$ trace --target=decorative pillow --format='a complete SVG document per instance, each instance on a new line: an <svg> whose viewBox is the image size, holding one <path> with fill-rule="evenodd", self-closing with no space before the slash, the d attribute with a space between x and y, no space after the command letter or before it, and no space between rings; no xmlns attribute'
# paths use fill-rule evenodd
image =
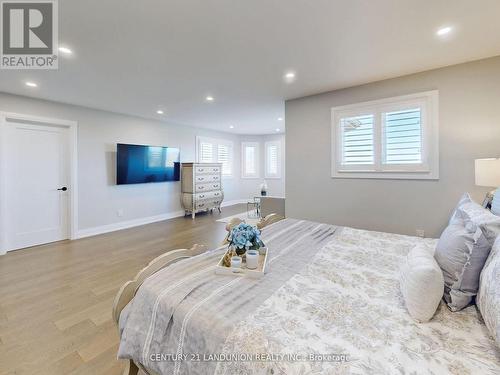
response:
<svg viewBox="0 0 500 375"><path fill-rule="evenodd" d="M457 211L460 207L466 203L468 203L473 202L469 194L468 193L464 193L462 197L460 199L451 216L449 222L449 224L451 224L456 216L457 212Z"/></svg>
<svg viewBox="0 0 500 375"><path fill-rule="evenodd" d="M459 217L466 221L469 220L476 225L481 227L484 234L492 246L496 239L496 238L500 233L500 216L495 216L492 212L478 204L474 202L466 202L456 209L455 219Z"/></svg>
<svg viewBox="0 0 500 375"><path fill-rule="evenodd" d="M451 311L458 311L464 308L471 303L479 288L479 279L481 271L490 251L491 247L480 228L469 220L464 220L457 214L450 225L444 230L437 245L434 257L442 270L444 278L444 298Z"/></svg>
<svg viewBox="0 0 500 375"><path fill-rule="evenodd" d="M415 246L409 253L400 270L400 285L405 304L411 316L419 322L425 322L431 319L437 308L443 295L444 284L443 275L439 266L433 256L433 252L424 244L420 244Z"/></svg>
<svg viewBox="0 0 500 375"><path fill-rule="evenodd" d="M482 271L480 278L480 285L476 303L481 313L485 323L491 334L495 338L500 348L500 236L496 241Z"/></svg>

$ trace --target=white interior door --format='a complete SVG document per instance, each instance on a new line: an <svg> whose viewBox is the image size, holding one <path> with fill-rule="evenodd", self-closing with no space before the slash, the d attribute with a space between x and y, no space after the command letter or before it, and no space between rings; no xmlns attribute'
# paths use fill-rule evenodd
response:
<svg viewBox="0 0 500 375"><path fill-rule="evenodd" d="M69 131L66 127L39 125L20 122L6 121L4 131L4 171L3 175L5 191L4 199L6 212L4 217L6 233L5 239L7 251L61 240L69 238L69 165Z"/></svg>

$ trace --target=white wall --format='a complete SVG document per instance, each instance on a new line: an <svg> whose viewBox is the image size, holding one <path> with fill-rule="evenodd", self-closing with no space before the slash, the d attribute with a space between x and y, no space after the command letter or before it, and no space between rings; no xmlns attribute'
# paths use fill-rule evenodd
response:
<svg viewBox="0 0 500 375"><path fill-rule="evenodd" d="M446 224L450 213L463 192L469 191L479 203L489 189L474 186L474 159L486 157L500 157L500 57L496 57L360 86L293 100L286 101L286 140L287 144L286 203L287 216L306 218L319 221L362 228L415 235L417 229L424 229L428 236L438 236ZM331 145L330 128L332 107L435 89L439 90L440 110L439 124L440 128L440 177L439 181L400 180L331 179Z"/></svg>
<svg viewBox="0 0 500 375"><path fill-rule="evenodd" d="M234 152L233 177L224 179L225 202L248 199L248 181L242 182L240 168L240 143L245 137L227 133L217 132L192 127L172 125L161 122L80 107L0 93L0 111L10 112L77 121L78 125L78 178L79 230L81 234L90 234L105 230L117 229L124 223L134 223L150 218L157 218L178 215L182 208L180 202L180 182L171 182L117 186L115 182L116 144L123 143L162 145L181 148L181 162L195 161L195 136L203 136L226 139L233 142ZM123 217L118 217L117 210L123 210Z"/></svg>

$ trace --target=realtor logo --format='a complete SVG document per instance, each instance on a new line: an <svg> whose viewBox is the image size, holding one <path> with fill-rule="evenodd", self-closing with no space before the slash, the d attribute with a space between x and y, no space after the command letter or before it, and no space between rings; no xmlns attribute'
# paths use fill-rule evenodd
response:
<svg viewBox="0 0 500 375"><path fill-rule="evenodd" d="M58 69L57 42L57 0L10 1L5 0L0 2L1 37L0 68L5 69Z"/></svg>

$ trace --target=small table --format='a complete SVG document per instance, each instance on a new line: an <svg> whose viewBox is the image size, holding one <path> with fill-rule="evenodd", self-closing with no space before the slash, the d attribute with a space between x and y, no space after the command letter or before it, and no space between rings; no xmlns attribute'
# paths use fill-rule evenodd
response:
<svg viewBox="0 0 500 375"><path fill-rule="evenodd" d="M260 218L260 196L254 196L253 201L247 202L247 214L248 218ZM254 216L253 212L257 213Z"/></svg>

